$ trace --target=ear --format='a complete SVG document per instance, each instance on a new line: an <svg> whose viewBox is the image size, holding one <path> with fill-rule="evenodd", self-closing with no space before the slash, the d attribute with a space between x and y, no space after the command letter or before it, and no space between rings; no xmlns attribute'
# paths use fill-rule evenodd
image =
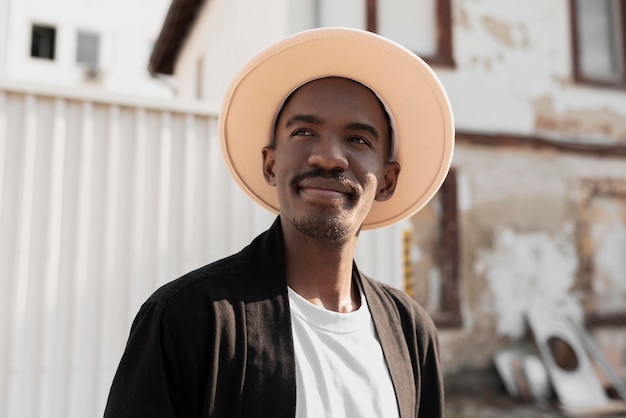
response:
<svg viewBox="0 0 626 418"><path fill-rule="evenodd" d="M380 187L376 196L375 200L380 202L385 201L392 197L395 191L401 168L399 162L387 162L384 168L384 172L381 181Z"/></svg>
<svg viewBox="0 0 626 418"><path fill-rule="evenodd" d="M274 172L275 154L275 149L269 146L267 146L262 149L263 167L263 174L266 181L270 186L276 186L275 176Z"/></svg>

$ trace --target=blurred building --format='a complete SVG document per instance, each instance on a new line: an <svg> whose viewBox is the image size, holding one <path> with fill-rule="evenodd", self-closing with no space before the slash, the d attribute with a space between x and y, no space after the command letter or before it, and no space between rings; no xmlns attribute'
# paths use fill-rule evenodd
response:
<svg viewBox="0 0 626 418"><path fill-rule="evenodd" d="M439 326L443 365L450 388L460 376L495 378L493 355L528 338L527 312L570 318L589 331L622 379L626 374L626 0L384 0L172 0L149 60L149 72L167 79L175 100L131 99L93 94L88 90L0 87L0 314L0 417L79 417L100 415L132 321L141 303L159 285L197 267L236 251L269 226L273 216L251 202L230 179L222 159L216 127L219 104L232 76L257 51L290 33L319 26L352 26L378 32L408 47L429 62L446 88L455 114L457 144L451 173L434 201L408 221L382 230L362 233L356 262L365 273L408 292L425 306ZM27 16L17 1L0 0L0 59L0 74L4 79L74 83L114 85L113 64L127 60L113 57L131 41L122 33L105 35L96 18L104 4L81 2L73 7L94 13L81 24L60 14ZM87 34L101 33L100 80L90 80L89 63L78 65L78 42L94 42ZM66 39L55 48L55 59L32 58L32 33L38 28L56 28L55 39ZM143 15L119 13L135 3L115 4L106 15L127 29ZM465 390L490 388L488 380L467 384ZM134 47L130 54L147 61L148 49ZM38 1L43 10L55 8Z"/></svg>
<svg viewBox="0 0 626 418"><path fill-rule="evenodd" d="M172 96L172 88L166 81L153 78L147 70L146 63L149 57L169 2L165 0L147 1L135 0L125 1L115 0L106 2L74 0L1 0L0 8L0 79L21 83L79 87L123 94L166 98Z"/></svg>

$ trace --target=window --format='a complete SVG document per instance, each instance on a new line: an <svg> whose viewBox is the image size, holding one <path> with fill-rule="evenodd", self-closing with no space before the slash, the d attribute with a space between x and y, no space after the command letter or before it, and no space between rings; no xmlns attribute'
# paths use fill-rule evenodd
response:
<svg viewBox="0 0 626 418"><path fill-rule="evenodd" d="M381 34L403 45L419 55L431 64L440 65L455 66L452 54L452 31L451 0L366 0L368 4L368 23L367 30Z"/></svg>
<svg viewBox="0 0 626 418"><path fill-rule="evenodd" d="M31 56L34 57L54 60L55 56L55 46L56 30L54 27L37 25L33 25L31 36Z"/></svg>
<svg viewBox="0 0 626 418"><path fill-rule="evenodd" d="M84 65L87 69L96 70L99 66L99 47L100 41L98 33L79 31L77 38L76 63Z"/></svg>
<svg viewBox="0 0 626 418"><path fill-rule="evenodd" d="M578 81L598 84L626 86L626 0L570 0L571 16L574 78Z"/></svg>
<svg viewBox="0 0 626 418"><path fill-rule="evenodd" d="M380 34L403 45L413 51L418 51L429 56L436 55L436 30L437 32L435 1L395 0L386 0L372 3L376 8L375 31Z"/></svg>
<svg viewBox="0 0 626 418"><path fill-rule="evenodd" d="M291 31L295 32L316 27L337 26L352 27L378 33L401 44L419 55L431 64L453 66L451 23L451 0L295 0L290 0L290 13Z"/></svg>

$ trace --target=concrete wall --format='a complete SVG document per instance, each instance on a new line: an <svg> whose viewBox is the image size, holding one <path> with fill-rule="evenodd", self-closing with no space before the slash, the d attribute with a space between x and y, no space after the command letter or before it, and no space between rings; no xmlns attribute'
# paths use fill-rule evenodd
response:
<svg viewBox="0 0 626 418"><path fill-rule="evenodd" d="M8 31L7 29L8 25L8 17L10 12L9 5L10 4L9 0L0 0L0 29L0 50L0 78L3 78L6 70L7 41Z"/></svg>
<svg viewBox="0 0 626 418"><path fill-rule="evenodd" d="M456 67L452 69L435 68L449 94L454 109L457 129L484 132L505 132L521 134L540 134L563 140L582 142L626 143L626 93L622 90L595 88L574 83L572 72L568 0L549 1L533 0L522 2L490 0L457 0L453 2L454 18L453 36Z"/></svg>
<svg viewBox="0 0 626 418"><path fill-rule="evenodd" d="M230 80L251 56L288 33L287 17L287 0L275 0L260 2L252 0L214 0L205 2L193 29L182 48L174 70L178 96L184 98L199 97L204 100L220 102ZM199 76L201 95L197 94Z"/></svg>
<svg viewBox="0 0 626 418"><path fill-rule="evenodd" d="M601 158L516 148L508 149L460 144L455 155L455 166L459 175L459 197L461 244L461 283L463 328L441 331L444 363L448 371L472 368L488 367L493 353L526 335L525 312L538 310L548 313L556 312L573 318L580 324L586 312L604 308L613 312L623 311L626 300L624 269L626 257L625 209L626 158ZM604 347L626 353L626 328L608 328L611 339L602 339ZM588 275L582 267L585 248L592 253L595 274ZM584 285L587 279L613 290L586 289ZM621 191L616 187L605 193L599 190L609 182L621 184ZM598 334L606 334L608 329L595 329ZM589 192L590 184L597 186L596 192Z"/></svg>

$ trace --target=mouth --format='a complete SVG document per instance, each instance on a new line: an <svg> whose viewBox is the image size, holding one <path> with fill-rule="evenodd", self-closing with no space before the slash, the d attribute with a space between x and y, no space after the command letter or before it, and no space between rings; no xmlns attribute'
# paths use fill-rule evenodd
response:
<svg viewBox="0 0 626 418"><path fill-rule="evenodd" d="M329 181L325 179L310 179L299 183L298 190L302 193L312 198L319 200L333 200L344 199L351 196L351 190L338 183Z"/></svg>
<svg viewBox="0 0 626 418"><path fill-rule="evenodd" d="M295 177L292 182L298 192L314 200L321 201L333 201L351 199L358 195L359 188L355 183L339 173L316 170L317 171L301 174Z"/></svg>

